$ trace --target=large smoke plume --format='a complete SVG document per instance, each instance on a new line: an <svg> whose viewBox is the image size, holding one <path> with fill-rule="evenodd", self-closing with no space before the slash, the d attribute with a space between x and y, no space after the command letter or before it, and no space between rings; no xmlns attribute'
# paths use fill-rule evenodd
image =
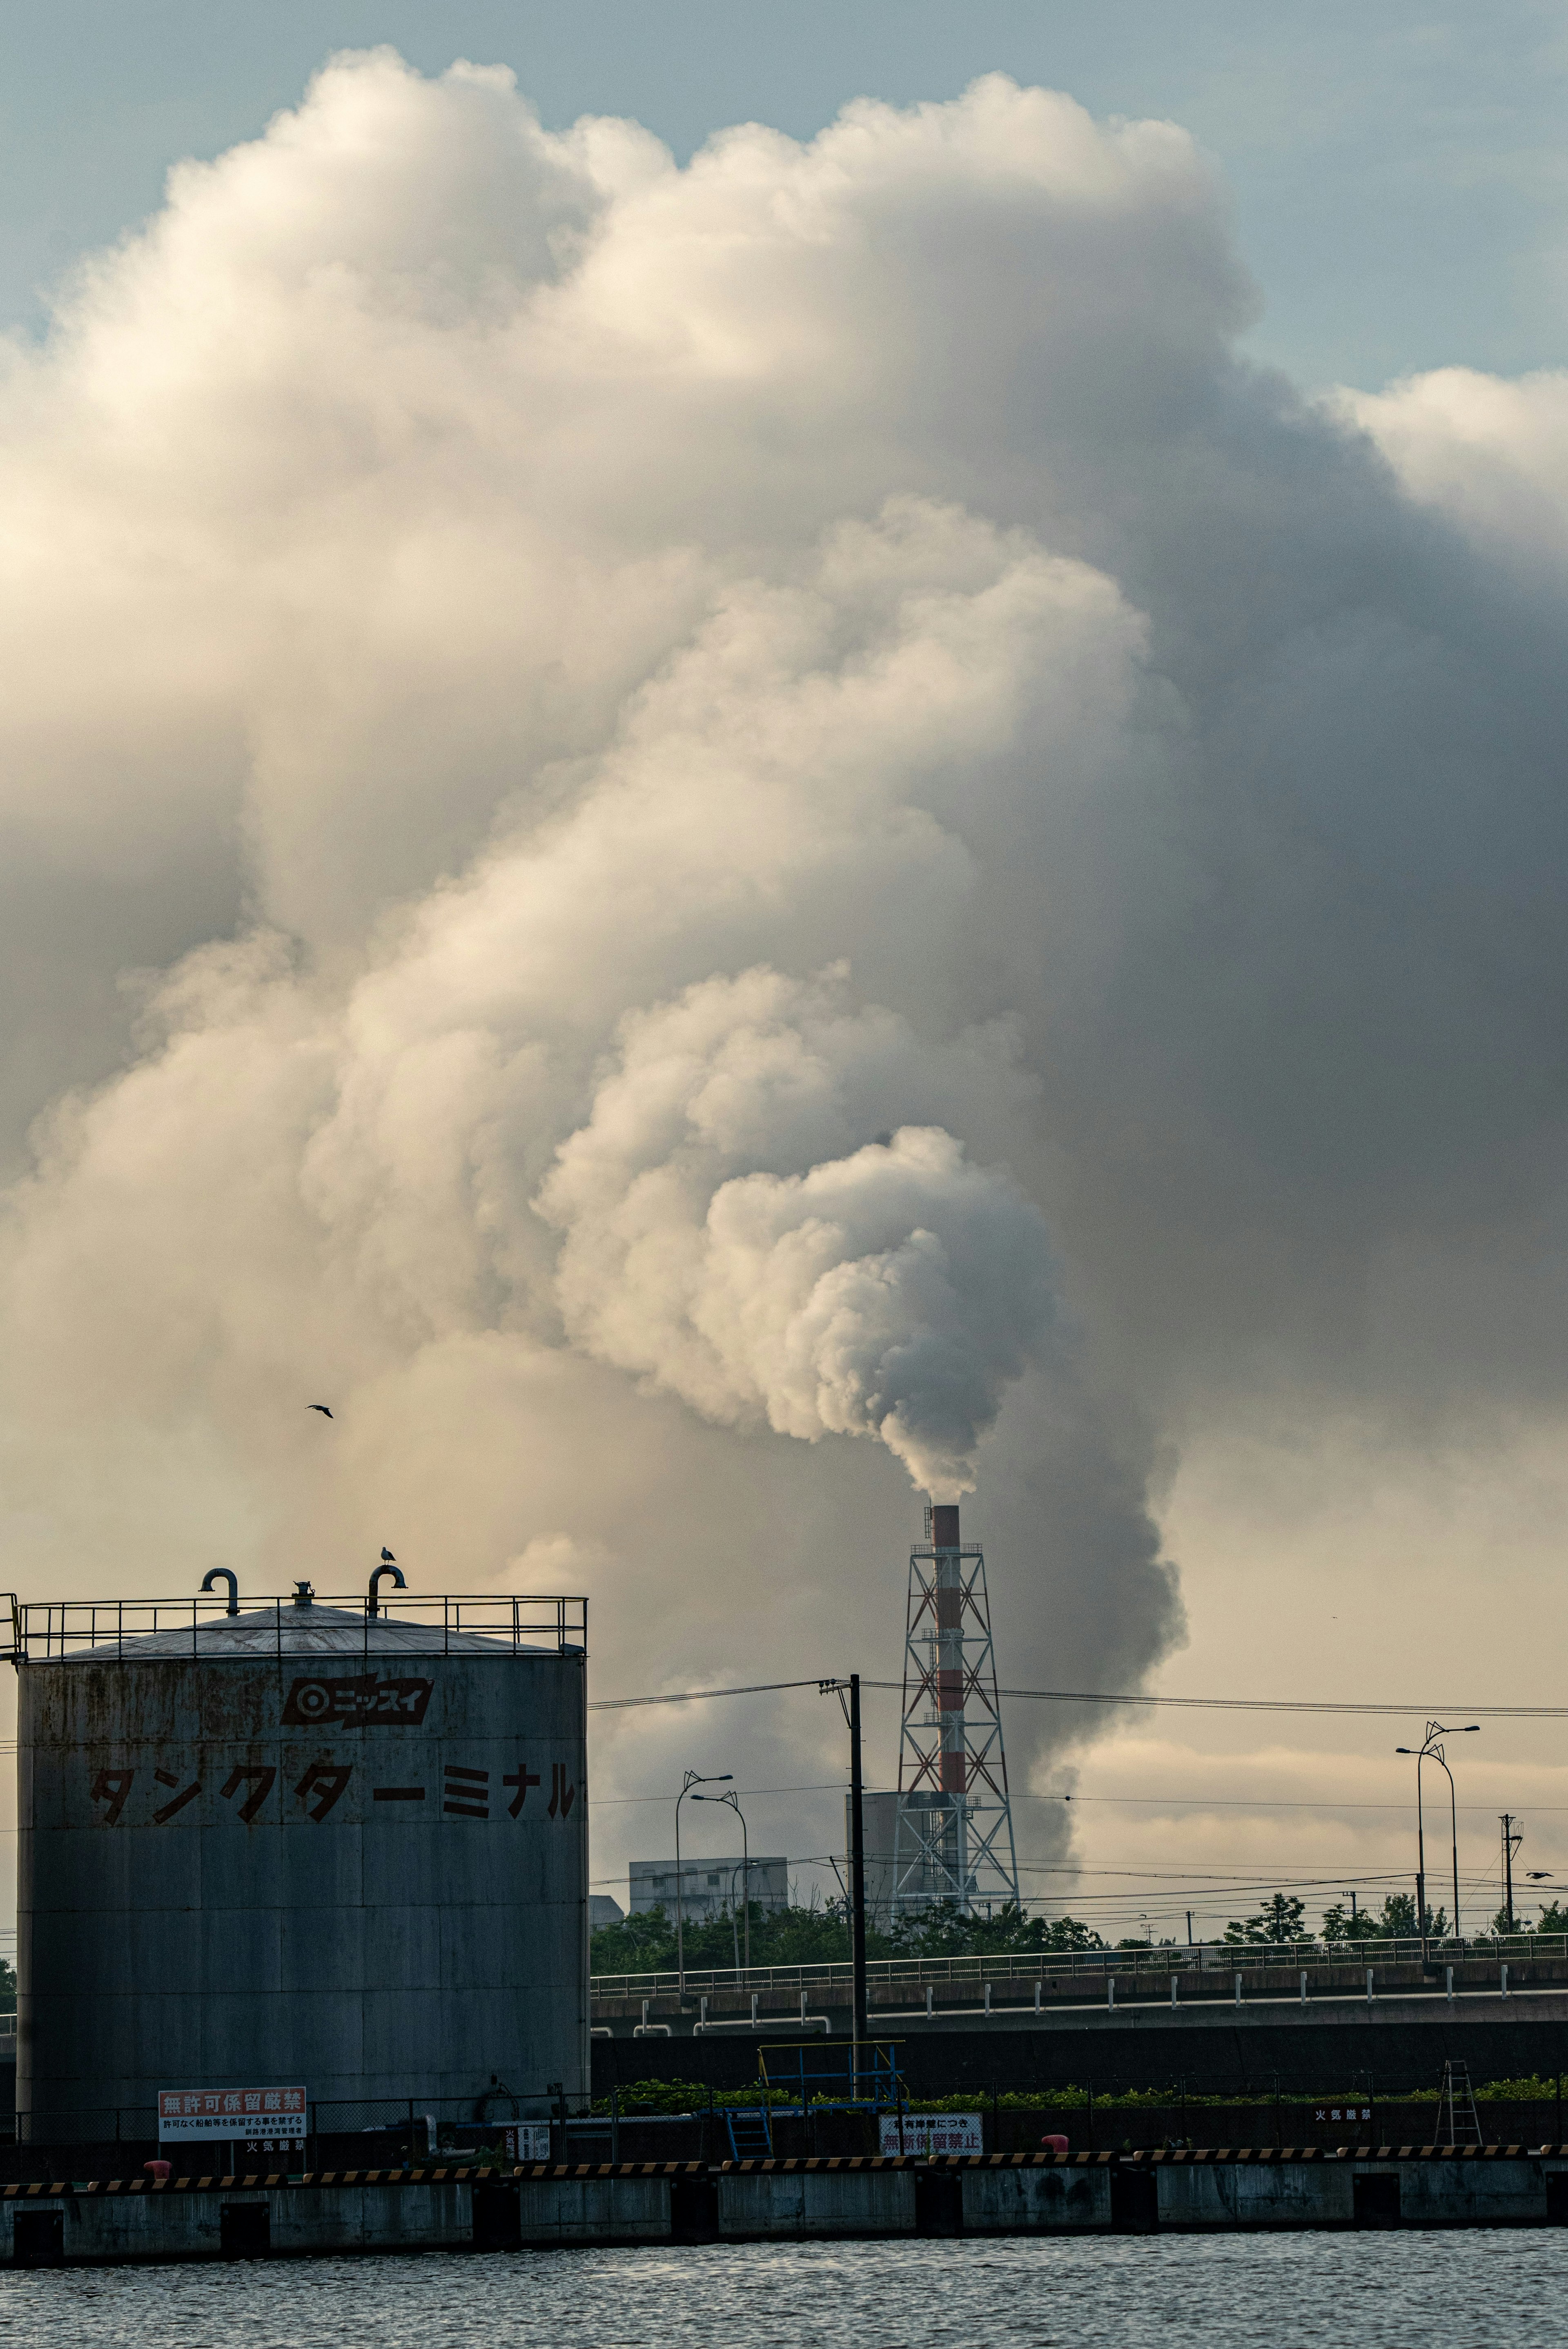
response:
<svg viewBox="0 0 1568 2349"><path fill-rule="evenodd" d="M799 984L762 970L692 988L678 1006L634 1018L623 1061L599 1088L589 1123L563 1143L540 1204L565 1234L558 1284L568 1336L611 1362L654 1376L713 1418L737 1423L762 1417L778 1432L811 1440L827 1433L879 1435L921 1485L941 1497L972 1487L975 1445L995 1419L1005 1381L1019 1375L1049 1324L1048 1257L1042 1217L1003 1177L966 1165L962 1146L940 1126L904 1126L844 1155L856 1122L929 1092L933 1081L906 1027L885 1013L836 1018Z"/></svg>
<svg viewBox="0 0 1568 2349"><path fill-rule="evenodd" d="M1235 356L1252 305L1213 174L1171 125L1097 126L1068 99L992 79L939 108L854 107L809 147L754 126L719 137L685 170L629 123L544 134L507 74L462 67L430 83L381 54L337 61L261 141L174 175L162 213L67 288L46 345L11 352L1 396L4 880L5 1454L14 1570L28 1587L176 1587L214 1560L338 1584L387 1537L431 1581L583 1582L603 1601L600 1682L691 1682L755 1660L892 1671L910 1488L976 1493L1009 1676L1127 1682L1180 1631L1148 1483L1172 1443L1230 1413L1355 1408L1382 1426L1560 1405L1565 951L1560 557L1541 516L1568 474L1563 390L1452 378L1315 407Z"/></svg>

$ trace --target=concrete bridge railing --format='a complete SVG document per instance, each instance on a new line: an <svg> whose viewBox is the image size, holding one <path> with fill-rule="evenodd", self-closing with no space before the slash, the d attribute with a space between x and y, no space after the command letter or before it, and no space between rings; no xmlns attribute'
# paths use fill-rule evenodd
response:
<svg viewBox="0 0 1568 2349"><path fill-rule="evenodd" d="M1418 1971L1507 1961L1512 1970L1553 1963L1568 1974L1568 1934L1532 1934L1441 1941L1415 1938L1282 1943L1142 1944L1113 1951L1016 1951L874 1960L868 1962L868 1983L872 1994L923 1991L925 1986L1045 1982L1051 1993L1069 1985L1079 1991L1111 1975L1130 1982L1307 1970L1308 1973L1409 1967ZM847 1961L797 1965L686 1970L684 1982L687 1995L759 1992L764 1995L842 1991L848 2000L852 1972ZM591 1987L595 1999L659 1998L679 1991L684 1977L669 1971L594 1975Z"/></svg>

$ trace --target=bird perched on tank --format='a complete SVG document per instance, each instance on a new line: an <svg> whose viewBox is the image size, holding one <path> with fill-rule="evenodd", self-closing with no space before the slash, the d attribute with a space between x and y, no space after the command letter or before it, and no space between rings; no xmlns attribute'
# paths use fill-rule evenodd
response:
<svg viewBox="0 0 1568 2349"><path fill-rule="evenodd" d="M380 1555L383 1562L389 1564L396 1563L394 1556L387 1547L383 1546Z"/></svg>
<svg viewBox="0 0 1568 2349"><path fill-rule="evenodd" d="M320 1403L313 1403L306 1407L332 1420L334 1415L329 1407Z"/></svg>

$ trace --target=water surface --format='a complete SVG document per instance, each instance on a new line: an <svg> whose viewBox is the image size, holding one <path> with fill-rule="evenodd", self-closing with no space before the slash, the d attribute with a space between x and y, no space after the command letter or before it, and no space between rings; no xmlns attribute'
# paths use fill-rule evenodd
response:
<svg viewBox="0 0 1568 2349"><path fill-rule="evenodd" d="M994 2349L1192 2344L1382 2349L1511 2349L1557 2339L1568 2320L1568 2229L1424 2233L928 2241L388 2257L0 2274L0 2343L12 2349Z"/></svg>

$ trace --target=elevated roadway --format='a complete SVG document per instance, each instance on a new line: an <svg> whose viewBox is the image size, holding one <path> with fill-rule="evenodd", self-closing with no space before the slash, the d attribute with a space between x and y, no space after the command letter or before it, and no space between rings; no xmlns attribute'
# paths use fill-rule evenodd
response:
<svg viewBox="0 0 1568 2349"><path fill-rule="evenodd" d="M1430 2085L1447 2059L1467 2063L1472 2082L1568 2072L1568 1955L1501 1960L1472 1953L1423 1964L1418 1954L1387 1963L1189 1967L1158 1977L1147 1966L1099 1980L995 1973L965 1981L905 1975L872 1983L868 2020L873 2038L897 2040L911 2088L933 2094L996 2081L1016 2088L1080 2085L1088 2078L1156 2086L1181 2078L1225 2090L1275 2076L1331 2082L1378 2076L1391 2085ZM705 1976L705 1989L652 1988L643 1996L621 1982L593 1996L595 2079L686 2078L727 2086L755 2076L758 2046L819 2035L847 2041L852 2028L849 1980L836 1969L805 1983Z"/></svg>

